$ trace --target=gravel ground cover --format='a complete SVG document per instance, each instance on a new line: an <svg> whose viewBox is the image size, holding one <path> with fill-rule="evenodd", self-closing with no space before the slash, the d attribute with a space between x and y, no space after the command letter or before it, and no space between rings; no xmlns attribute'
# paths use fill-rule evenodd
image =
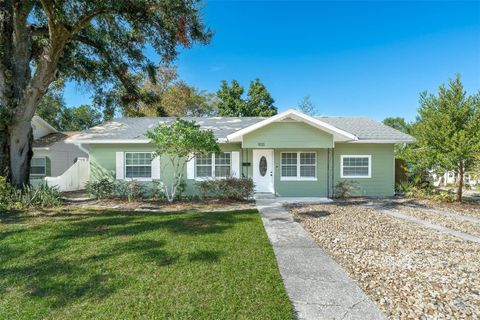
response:
<svg viewBox="0 0 480 320"><path fill-rule="evenodd" d="M311 205L293 205L289 207L294 216L330 255L339 263L390 319L480 319L480 245L448 236L427 228L379 213L373 209L364 207L357 202Z"/></svg>
<svg viewBox="0 0 480 320"><path fill-rule="evenodd" d="M457 213L463 215L471 216L480 217L480 202L474 202L474 201L459 203L455 202L451 203L446 203L438 202L426 199L421 199L419 200L415 200L412 202L430 208L447 210L453 213Z"/></svg>
<svg viewBox="0 0 480 320"><path fill-rule="evenodd" d="M397 206L395 209L405 214L440 225L444 226L451 229L467 233L476 236L480 237L480 223L476 223L468 221L462 221L452 216L443 215L443 214L426 210L421 208L417 208L406 206Z"/></svg>

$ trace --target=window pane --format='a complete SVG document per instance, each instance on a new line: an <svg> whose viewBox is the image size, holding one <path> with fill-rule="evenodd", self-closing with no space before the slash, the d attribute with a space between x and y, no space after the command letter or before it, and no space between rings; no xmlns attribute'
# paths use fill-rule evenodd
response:
<svg viewBox="0 0 480 320"><path fill-rule="evenodd" d="M347 157L343 158L343 176L351 176L368 177L369 173L369 158L367 157Z"/></svg>
<svg viewBox="0 0 480 320"><path fill-rule="evenodd" d="M215 166L215 177L230 177L230 166Z"/></svg>
<svg viewBox="0 0 480 320"><path fill-rule="evenodd" d="M296 165L297 163L297 153L282 153L281 156L282 161L282 165Z"/></svg>
<svg viewBox="0 0 480 320"><path fill-rule="evenodd" d="M300 176L303 177L314 177L316 176L315 172L316 167L314 166L308 166L302 165L300 168Z"/></svg>
<svg viewBox="0 0 480 320"><path fill-rule="evenodd" d="M198 155L194 158L196 158L196 164L201 165L211 165L212 163L212 156L210 155Z"/></svg>
<svg viewBox="0 0 480 320"><path fill-rule="evenodd" d="M45 167L37 167L39 166L35 167L31 166L30 171L31 174L44 175L45 173Z"/></svg>
<svg viewBox="0 0 480 320"><path fill-rule="evenodd" d="M31 161L31 166L35 166L44 167L46 164L46 158L32 158Z"/></svg>
<svg viewBox="0 0 480 320"><path fill-rule="evenodd" d="M125 173L125 178L151 178L151 167L152 153L140 153L126 152L125 155L125 166L126 164Z"/></svg>
<svg viewBox="0 0 480 320"><path fill-rule="evenodd" d="M151 178L151 166L127 166L126 169L126 177L129 178Z"/></svg>
<svg viewBox="0 0 480 320"><path fill-rule="evenodd" d="M282 172L282 177L296 177L297 175L297 166L290 166L282 165L282 169L281 174Z"/></svg>
<svg viewBox="0 0 480 320"><path fill-rule="evenodd" d="M212 175L212 170L211 166L197 166L196 169L196 176L199 177L211 177Z"/></svg>
<svg viewBox="0 0 480 320"><path fill-rule="evenodd" d="M300 164L307 164L314 165L316 161L316 153L312 152L308 152L310 153L300 153Z"/></svg>
<svg viewBox="0 0 480 320"><path fill-rule="evenodd" d="M215 164L218 165L230 165L231 154L229 153L221 153L215 155Z"/></svg>

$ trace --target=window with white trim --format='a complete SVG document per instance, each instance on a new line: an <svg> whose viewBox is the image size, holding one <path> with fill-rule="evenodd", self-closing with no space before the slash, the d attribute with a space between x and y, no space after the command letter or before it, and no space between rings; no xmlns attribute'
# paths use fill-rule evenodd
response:
<svg viewBox="0 0 480 320"><path fill-rule="evenodd" d="M281 152L281 180L316 180L316 169L317 163L316 156L316 152Z"/></svg>
<svg viewBox="0 0 480 320"><path fill-rule="evenodd" d="M231 176L231 152L221 152L223 153L204 155L197 155L195 158L195 164L196 178L225 178Z"/></svg>
<svg viewBox="0 0 480 320"><path fill-rule="evenodd" d="M341 178L371 178L371 155L341 155Z"/></svg>
<svg viewBox="0 0 480 320"><path fill-rule="evenodd" d="M37 158L32 158L31 160L30 173L33 176L45 176L46 174L46 158L44 157L39 157Z"/></svg>
<svg viewBox="0 0 480 320"><path fill-rule="evenodd" d="M152 157L153 159L152 153L148 152L125 152L125 178L134 179L148 179L152 177Z"/></svg>

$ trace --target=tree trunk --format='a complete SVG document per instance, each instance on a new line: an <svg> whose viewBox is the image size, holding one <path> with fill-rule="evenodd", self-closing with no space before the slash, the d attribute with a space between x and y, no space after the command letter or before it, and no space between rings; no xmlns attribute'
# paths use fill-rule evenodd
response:
<svg viewBox="0 0 480 320"><path fill-rule="evenodd" d="M30 162L33 155L32 148L32 142L33 136L30 120L25 120L16 123L10 127L9 143L10 155L10 171L12 184L17 187L22 187L29 184L29 176Z"/></svg>
<svg viewBox="0 0 480 320"><path fill-rule="evenodd" d="M458 176L458 180L457 197L457 201L461 202L462 200L463 193L464 177L464 165L463 161L460 161L459 165Z"/></svg>

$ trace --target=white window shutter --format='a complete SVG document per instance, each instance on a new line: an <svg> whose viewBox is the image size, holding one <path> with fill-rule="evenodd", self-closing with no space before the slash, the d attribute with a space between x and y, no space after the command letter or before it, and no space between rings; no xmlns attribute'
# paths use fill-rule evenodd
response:
<svg viewBox="0 0 480 320"><path fill-rule="evenodd" d="M231 173L232 177L239 178L240 178L240 170L241 172L240 165L240 152L238 151L232 151L231 154Z"/></svg>
<svg viewBox="0 0 480 320"><path fill-rule="evenodd" d="M116 179L119 180L123 180L125 176L124 169L124 152L116 152Z"/></svg>
<svg viewBox="0 0 480 320"><path fill-rule="evenodd" d="M151 178L156 180L160 179L160 158L158 157L156 157L152 159L151 166Z"/></svg>
<svg viewBox="0 0 480 320"><path fill-rule="evenodd" d="M195 179L195 159L193 156L191 160L187 162L187 179Z"/></svg>

